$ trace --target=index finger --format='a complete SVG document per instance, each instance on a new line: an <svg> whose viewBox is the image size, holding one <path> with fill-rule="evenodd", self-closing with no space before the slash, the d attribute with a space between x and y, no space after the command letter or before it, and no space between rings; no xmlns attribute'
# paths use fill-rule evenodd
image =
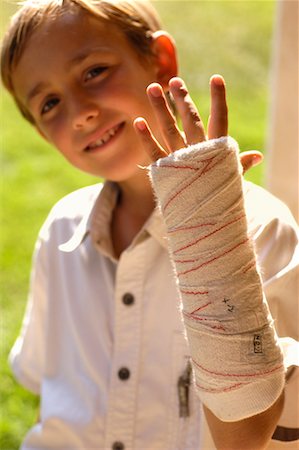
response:
<svg viewBox="0 0 299 450"><path fill-rule="evenodd" d="M222 136L227 136L228 132L228 110L226 100L226 94L225 83L223 77L219 75L215 75L210 79L211 102L211 108L208 126L208 138L213 139L218 138Z"/></svg>

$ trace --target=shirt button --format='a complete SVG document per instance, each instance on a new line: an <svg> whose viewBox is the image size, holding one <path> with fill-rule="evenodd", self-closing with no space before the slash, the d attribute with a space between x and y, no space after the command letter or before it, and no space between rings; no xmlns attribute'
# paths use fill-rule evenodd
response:
<svg viewBox="0 0 299 450"><path fill-rule="evenodd" d="M124 444L121 442L117 442L119 441L115 442L114 442L112 446L112 450L124 450L125 448Z"/></svg>
<svg viewBox="0 0 299 450"><path fill-rule="evenodd" d="M130 293L125 293L122 298L123 303L128 306L133 304L134 302L134 296Z"/></svg>
<svg viewBox="0 0 299 450"><path fill-rule="evenodd" d="M130 372L128 368L124 367L122 368L118 371L118 375L120 379L124 381L125 380L129 379L130 375Z"/></svg>

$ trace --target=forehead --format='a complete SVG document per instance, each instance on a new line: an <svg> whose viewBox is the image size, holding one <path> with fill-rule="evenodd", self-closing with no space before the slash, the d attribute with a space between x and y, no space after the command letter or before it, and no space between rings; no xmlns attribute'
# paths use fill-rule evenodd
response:
<svg viewBox="0 0 299 450"><path fill-rule="evenodd" d="M125 46L128 51L128 40L122 31L113 23L104 21L104 19L94 17L79 9L74 11L64 12L59 16L46 18L28 40L25 46L24 52L21 58L28 58L28 53L38 53L41 47L45 47L49 50L55 50L57 56L67 50L71 50L86 45L90 45L91 41L95 40L104 46L108 44L112 47L115 43L119 46ZM61 46L61 51L58 50Z"/></svg>
<svg viewBox="0 0 299 450"><path fill-rule="evenodd" d="M78 63L92 52L100 53L104 56L128 58L139 60L139 57L136 51L129 42L123 31L115 25L89 15L80 11L69 13L65 13L54 19L46 19L40 27L31 35L26 44L22 55L14 71L13 78L13 82L17 93L28 89L28 85L39 82L38 77L47 77L57 72L59 68L68 69L74 64Z"/></svg>

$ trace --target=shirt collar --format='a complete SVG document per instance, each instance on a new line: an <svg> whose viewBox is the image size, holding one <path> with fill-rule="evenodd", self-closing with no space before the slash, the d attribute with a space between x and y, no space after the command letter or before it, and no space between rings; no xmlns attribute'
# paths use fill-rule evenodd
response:
<svg viewBox="0 0 299 450"><path fill-rule="evenodd" d="M144 227L150 235L158 241L163 248L168 249L168 240L166 230L166 226L164 220L158 207L157 206L145 224Z"/></svg>
<svg viewBox="0 0 299 450"><path fill-rule="evenodd" d="M104 185L96 185L100 188L96 193L96 195L92 197L90 201L87 201L84 206L85 209L82 215L81 220L75 229L73 234L68 241L64 243L59 246L59 250L66 252L72 252L76 250L91 232L92 222L95 211L100 198L103 196L105 188L105 183Z"/></svg>
<svg viewBox="0 0 299 450"><path fill-rule="evenodd" d="M77 249L89 234L94 244L102 251L110 257L113 253L110 230L111 216L117 200L119 190L117 184L107 181L103 186L96 198L86 209L81 220L70 239L65 243L60 245L59 249L64 252L71 252ZM149 235L158 241L163 248L168 249L168 243L166 235L166 227L158 206L150 216L134 240L132 245L136 245Z"/></svg>

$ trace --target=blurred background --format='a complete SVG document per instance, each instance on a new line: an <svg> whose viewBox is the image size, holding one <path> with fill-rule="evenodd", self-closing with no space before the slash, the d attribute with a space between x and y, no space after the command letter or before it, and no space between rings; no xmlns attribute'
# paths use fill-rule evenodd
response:
<svg viewBox="0 0 299 450"><path fill-rule="evenodd" d="M227 84L230 126L230 133L239 143L241 150L259 149L266 154L265 163L251 170L247 178L259 184L268 186L291 205L296 216L298 181L298 132L294 132L298 125L298 68L296 76L294 67L298 65L298 56L293 57L293 69L288 66L289 60L279 46L281 41L282 5L288 3L291 8L286 23L295 23L294 31L287 45L291 52L298 50L298 33L295 9L291 10L292 4L298 7L298 1L221 1L155 0L154 4L159 12L164 26L176 39L180 61L180 74L185 80L206 124L209 111L209 78L214 73L223 74ZM19 331L26 303L32 251L38 231L53 204L63 196L73 190L99 181L68 165L57 152L43 141L29 124L22 119L8 95L1 86L0 122L1 170L2 179L0 196L1 216L1 312L0 359L1 370L0 449L13 450L18 448L22 438L37 417L37 399L18 385L12 377L7 362L8 353ZM0 36L17 6L10 0L1 0L0 11ZM284 120L288 130L279 141L275 134L279 125L283 125ZM290 99L286 112L280 105L281 99L278 94ZM280 66L286 68L284 76L293 73L292 82L278 74ZM288 164L284 169L283 176L279 175L282 164ZM289 89L287 93L282 90L283 86ZM288 137L288 146L284 145ZM291 176L293 180L289 189Z"/></svg>

